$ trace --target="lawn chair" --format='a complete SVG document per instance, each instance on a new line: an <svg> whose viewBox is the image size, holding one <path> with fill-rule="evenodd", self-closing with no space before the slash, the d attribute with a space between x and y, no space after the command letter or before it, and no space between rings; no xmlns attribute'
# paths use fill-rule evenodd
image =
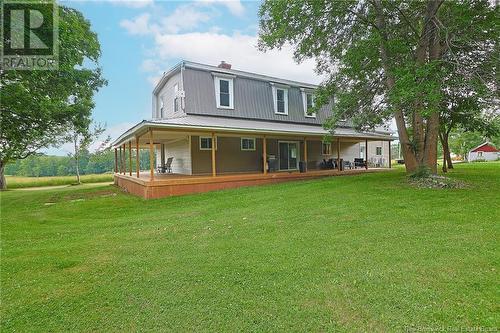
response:
<svg viewBox="0 0 500 333"><path fill-rule="evenodd" d="M366 163L363 158L354 158L354 166L355 168L360 167L364 168L365 166L366 168Z"/></svg>
<svg viewBox="0 0 500 333"><path fill-rule="evenodd" d="M160 174L168 173L172 173L171 165L173 160L173 157L169 157L166 162L164 166L161 165L157 166L157 172Z"/></svg>

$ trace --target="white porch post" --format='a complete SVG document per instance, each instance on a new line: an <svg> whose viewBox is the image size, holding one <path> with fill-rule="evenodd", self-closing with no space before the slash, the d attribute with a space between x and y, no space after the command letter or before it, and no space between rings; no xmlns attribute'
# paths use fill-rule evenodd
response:
<svg viewBox="0 0 500 333"><path fill-rule="evenodd" d="M366 161L365 165L365 169L368 170L368 141L369 140L365 139L365 161Z"/></svg>

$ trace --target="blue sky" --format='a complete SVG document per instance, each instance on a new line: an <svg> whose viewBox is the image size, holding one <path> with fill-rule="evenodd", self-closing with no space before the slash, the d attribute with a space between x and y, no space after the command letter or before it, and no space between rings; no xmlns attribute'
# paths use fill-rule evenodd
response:
<svg viewBox="0 0 500 333"><path fill-rule="evenodd" d="M264 53L256 49L258 29L258 12L260 1L222 1L218 0L186 1L146 1L107 0L103 1L60 1L62 5L73 7L81 12L91 23L92 28L98 35L101 44L102 54L100 61L104 76L109 82L108 86L101 89L95 97L96 106L93 114L95 121L107 124L108 132L113 138L136 123L151 116L151 93L155 83L162 74L182 59L216 65L222 60L232 64L233 68L313 83L319 83L320 79L314 72L314 64L312 60L298 65L293 61L291 48L275 50ZM63 155L71 148L69 145L48 149L46 153Z"/></svg>

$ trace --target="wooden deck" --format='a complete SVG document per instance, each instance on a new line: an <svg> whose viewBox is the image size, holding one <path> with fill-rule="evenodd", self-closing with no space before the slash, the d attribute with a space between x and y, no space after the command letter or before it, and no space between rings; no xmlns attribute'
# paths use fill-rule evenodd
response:
<svg viewBox="0 0 500 333"><path fill-rule="evenodd" d="M129 174L114 174L114 180L115 184L132 194L148 199L212 191L245 186L252 186L276 183L295 180L308 179L331 176L339 176L378 172L382 172L392 170L387 168L371 168L367 170L363 169L356 169L340 171L336 170L317 170L300 173L296 171L292 172L255 173L227 174L217 175L216 177L210 176L189 175L179 174L155 174L154 180L151 181L149 172L141 173L138 179L134 173L130 176Z"/></svg>

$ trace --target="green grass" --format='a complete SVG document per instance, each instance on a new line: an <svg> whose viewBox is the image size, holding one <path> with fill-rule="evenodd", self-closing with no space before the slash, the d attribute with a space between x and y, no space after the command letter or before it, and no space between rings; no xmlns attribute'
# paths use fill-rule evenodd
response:
<svg viewBox="0 0 500 333"><path fill-rule="evenodd" d="M450 176L470 182L471 188L447 190L415 189L408 186L402 171L294 182L146 201L123 193L111 186L69 188L35 191L9 191L1 194L1 331L129 331L133 330L172 331L299 331L400 332L409 327L500 327L499 234L500 163L458 164Z"/></svg>
<svg viewBox="0 0 500 333"><path fill-rule="evenodd" d="M11 176L6 176L7 187L11 189L33 187L55 186L62 185L68 185L76 183L76 176L63 176L41 177L33 177ZM84 183L113 182L113 174L92 174L88 175L81 175L81 182Z"/></svg>

